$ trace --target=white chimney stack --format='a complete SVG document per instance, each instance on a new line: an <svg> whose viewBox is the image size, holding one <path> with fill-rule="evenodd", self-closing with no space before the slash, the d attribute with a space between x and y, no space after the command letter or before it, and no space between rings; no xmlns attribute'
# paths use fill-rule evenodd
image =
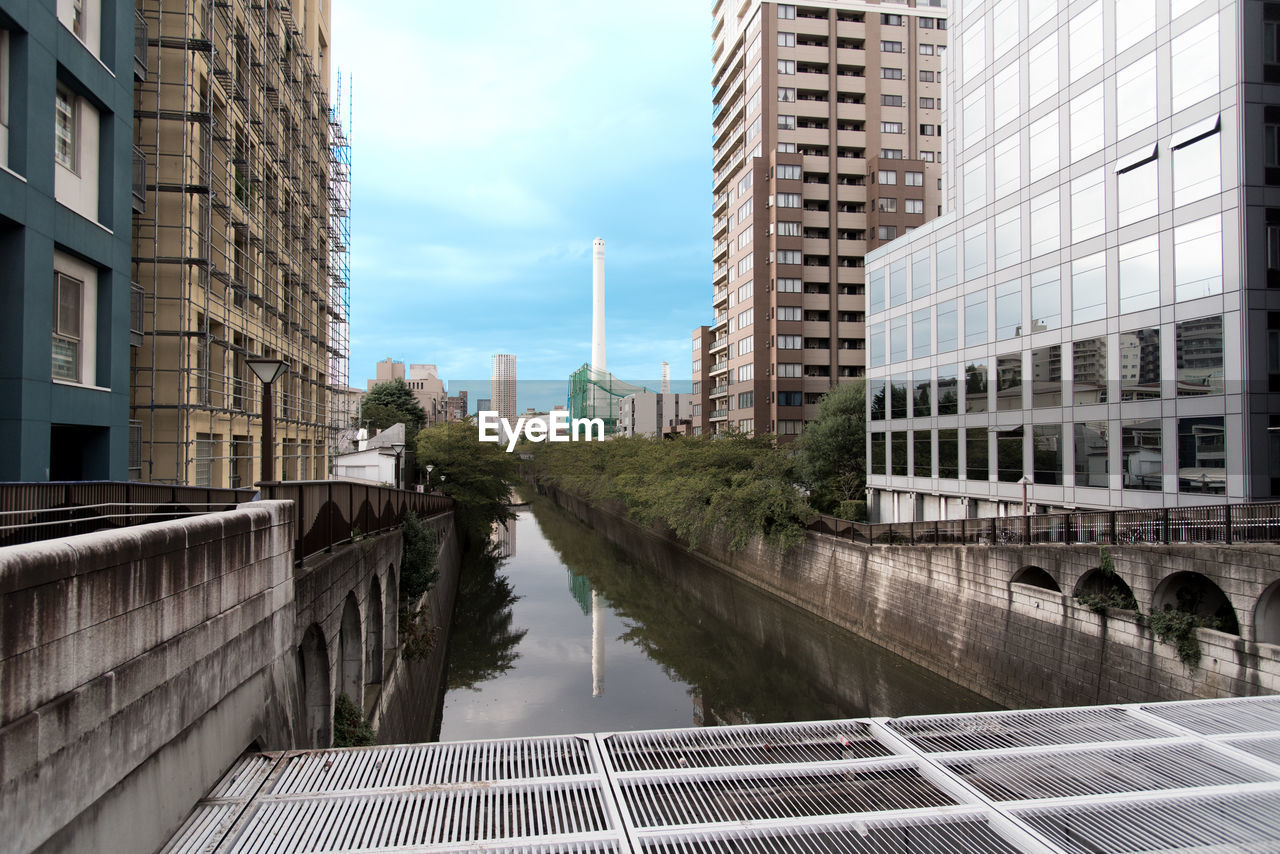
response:
<svg viewBox="0 0 1280 854"><path fill-rule="evenodd" d="M606 371L605 340L605 292L604 269L604 240L596 237L593 242L593 287L592 342L591 365L593 370Z"/></svg>
<svg viewBox="0 0 1280 854"><path fill-rule="evenodd" d="M670 394L669 363L664 360L661 364L661 379L660 392L663 394Z"/></svg>

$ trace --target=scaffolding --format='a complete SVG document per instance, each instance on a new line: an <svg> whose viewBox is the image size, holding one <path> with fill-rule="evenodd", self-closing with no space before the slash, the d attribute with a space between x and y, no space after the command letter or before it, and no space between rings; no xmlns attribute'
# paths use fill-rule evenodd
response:
<svg viewBox="0 0 1280 854"><path fill-rule="evenodd" d="M343 78L340 71L337 80L337 89L329 120L329 178L327 238L329 242L329 359L331 450L337 448L341 432L354 429L358 424L358 399L348 393L349 383L350 254L351 234L351 95L347 93L345 105L347 111L345 124L343 120Z"/></svg>
<svg viewBox="0 0 1280 854"><path fill-rule="evenodd" d="M139 0L140 28L145 24L147 57L135 81L135 203L132 269L136 334L133 352L131 477L152 482L242 487L255 482L260 451L260 386L244 361L251 357L284 358L290 370L275 384L278 473L283 480L327 476L330 433L329 388L346 383L348 271L346 241L335 251L333 234L348 235L350 149L330 109L327 82L317 73L309 40L295 21L291 0ZM332 162L343 157L342 190L331 183ZM330 208L335 195L344 206L336 224Z"/></svg>
<svg viewBox="0 0 1280 854"><path fill-rule="evenodd" d="M592 368L589 364L585 364L570 375L568 405L570 418L600 419L604 422L606 435L611 435L617 430L619 401L628 395L650 391L646 387L638 386L618 379L608 372Z"/></svg>

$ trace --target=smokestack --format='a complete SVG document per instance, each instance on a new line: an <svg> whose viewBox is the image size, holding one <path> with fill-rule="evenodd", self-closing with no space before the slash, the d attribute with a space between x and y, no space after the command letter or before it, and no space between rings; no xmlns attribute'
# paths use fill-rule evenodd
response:
<svg viewBox="0 0 1280 854"><path fill-rule="evenodd" d="M592 339L591 366L593 370L606 371L605 341L605 292L604 269L604 240L596 237L593 242L593 288Z"/></svg>
<svg viewBox="0 0 1280 854"><path fill-rule="evenodd" d="M660 392L663 394L670 394L669 363L665 359L662 363Z"/></svg>

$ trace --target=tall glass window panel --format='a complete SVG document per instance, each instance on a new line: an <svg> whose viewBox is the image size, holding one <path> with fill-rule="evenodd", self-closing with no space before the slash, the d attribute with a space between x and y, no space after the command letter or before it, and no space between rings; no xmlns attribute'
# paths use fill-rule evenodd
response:
<svg viewBox="0 0 1280 854"><path fill-rule="evenodd" d="M1032 32L1042 24L1051 19L1057 11L1058 0L1027 0L1029 32Z"/></svg>
<svg viewBox="0 0 1280 854"><path fill-rule="evenodd" d="M928 250L922 252L918 252L913 255L911 261L911 290L913 299L926 296L931 292L932 284L930 261Z"/></svg>
<svg viewBox="0 0 1280 854"><path fill-rule="evenodd" d="M1121 314L1158 307L1159 303L1159 246L1157 234L1122 245L1119 250L1119 309Z"/></svg>
<svg viewBox="0 0 1280 854"><path fill-rule="evenodd" d="M868 359L870 367L878 367L885 364L886 356L886 324L882 322L873 324L869 327L868 342Z"/></svg>
<svg viewBox="0 0 1280 854"><path fill-rule="evenodd" d="M915 430L913 434L913 446L912 475L916 477L928 478L932 476L932 435L930 430Z"/></svg>
<svg viewBox="0 0 1280 854"><path fill-rule="evenodd" d="M1061 229L1059 199L1059 187L1053 189L1032 199L1030 205L1030 248L1031 258L1060 249Z"/></svg>
<svg viewBox="0 0 1280 854"><path fill-rule="evenodd" d="M1080 323L1105 318L1107 314L1107 295L1105 253L1100 252L1072 262L1072 323Z"/></svg>
<svg viewBox="0 0 1280 854"><path fill-rule="evenodd" d="M1020 281L1015 280L997 286L995 304L996 340L1003 340L1022 335L1022 294Z"/></svg>
<svg viewBox="0 0 1280 854"><path fill-rule="evenodd" d="M1158 192L1159 186L1158 161L1153 158L1117 174L1117 200L1119 225L1124 226L1154 216L1158 213Z"/></svg>
<svg viewBox="0 0 1280 854"><path fill-rule="evenodd" d="M1176 18L1198 5L1201 0L1171 0L1171 18Z"/></svg>
<svg viewBox="0 0 1280 854"><path fill-rule="evenodd" d="M1031 333L1055 329L1061 327L1061 286L1058 267L1047 269L1031 274Z"/></svg>
<svg viewBox="0 0 1280 854"><path fill-rule="evenodd" d="M1072 242L1078 242L1102 234L1105 226L1105 217L1106 211L1104 170L1100 168L1074 179L1071 183L1071 208Z"/></svg>
<svg viewBox="0 0 1280 854"><path fill-rule="evenodd" d="M995 185L993 199L999 199L1019 189L1021 184L1020 135L1015 133L994 147L994 181Z"/></svg>
<svg viewBox="0 0 1280 854"><path fill-rule="evenodd" d="M930 371L926 369L912 373L912 416L918 418L932 416L932 380Z"/></svg>
<svg viewBox="0 0 1280 854"><path fill-rule="evenodd" d="M894 431L891 435L891 475L899 477L904 477L908 475L908 461L907 457L908 439L907 431Z"/></svg>
<svg viewBox="0 0 1280 854"><path fill-rule="evenodd" d="M1019 0L999 0L994 6L992 14L992 41L998 57L1002 52L1016 45L1018 41Z"/></svg>
<svg viewBox="0 0 1280 854"><path fill-rule="evenodd" d="M1024 475L1023 449L1024 443L1024 429L1021 425L1014 428L1002 430L996 433L997 449L997 455L998 481L1008 483L1017 483Z"/></svg>
<svg viewBox="0 0 1280 854"><path fill-rule="evenodd" d="M1199 396L1224 393L1225 387L1223 320L1220 315L1181 322L1176 325L1176 355L1178 396Z"/></svg>
<svg viewBox="0 0 1280 854"><path fill-rule="evenodd" d="M1103 421L1075 422L1074 430L1075 486L1082 487L1109 488L1109 463L1108 422Z"/></svg>
<svg viewBox="0 0 1280 854"><path fill-rule="evenodd" d="M911 327L912 344L911 353L913 358L926 357L931 355L931 347L933 339L931 327L931 311L928 307L912 312Z"/></svg>
<svg viewBox="0 0 1280 854"><path fill-rule="evenodd" d="M889 339L890 363L895 365L906 360L908 351L907 336L907 320L905 316L891 318Z"/></svg>
<svg viewBox="0 0 1280 854"><path fill-rule="evenodd" d="M1171 41L1171 75L1172 107L1175 112L1179 111L1219 92L1219 51L1218 16L1214 15Z"/></svg>
<svg viewBox="0 0 1280 854"><path fill-rule="evenodd" d="M985 412L989 410L988 397L988 365L986 360L971 362L965 365L965 413Z"/></svg>
<svg viewBox="0 0 1280 854"><path fill-rule="evenodd" d="M982 140L986 134L986 109L985 88L979 88L964 99L961 118L963 135L962 140L962 148L966 148Z"/></svg>
<svg viewBox="0 0 1280 854"><path fill-rule="evenodd" d="M1104 140L1103 86L1100 84L1072 99L1070 106L1070 161L1075 162L1102 149Z"/></svg>
<svg viewBox="0 0 1280 854"><path fill-rule="evenodd" d="M966 478L971 481L988 481L990 476L989 463L988 430L984 427L970 427L964 429L965 439L966 461Z"/></svg>
<svg viewBox="0 0 1280 854"><path fill-rule="evenodd" d="M994 268L998 270L1016 264L1020 261L1021 240L1020 235L1021 215L1020 208L1015 207L996 216L994 229L995 257Z"/></svg>
<svg viewBox="0 0 1280 854"><path fill-rule="evenodd" d="M1220 214L1174 228L1174 258L1175 300L1179 302L1222 293L1222 239Z"/></svg>
<svg viewBox="0 0 1280 854"><path fill-rule="evenodd" d="M1156 62L1156 53L1150 53L1132 62L1116 72L1115 79L1116 83L1117 119L1116 127L1117 139L1122 139L1155 123L1157 119L1158 96Z"/></svg>
<svg viewBox="0 0 1280 854"><path fill-rule="evenodd" d="M887 474L886 459L886 453L887 447L886 436L885 432L875 432L870 435L871 457L871 475L883 475Z"/></svg>
<svg viewBox="0 0 1280 854"><path fill-rule="evenodd" d="M1061 485L1063 480L1062 424L1037 425L1032 428L1033 448L1033 480L1036 484Z"/></svg>
<svg viewBox="0 0 1280 854"><path fill-rule="evenodd" d="M885 420L887 410L887 380L879 378L873 378L868 381L867 391L869 414L869 420Z"/></svg>
<svg viewBox="0 0 1280 854"><path fill-rule="evenodd" d="M936 275L938 291L954 286L957 282L957 249L956 238L952 237L938 242L936 250L936 264L937 268Z"/></svg>
<svg viewBox="0 0 1280 854"><path fill-rule="evenodd" d="M1178 468L1179 492L1187 493L1220 495L1226 493L1226 457L1227 443L1223 416L1178 419Z"/></svg>
<svg viewBox="0 0 1280 854"><path fill-rule="evenodd" d="M1048 347L1038 348L1032 351L1032 408L1053 408L1061 405L1062 397L1062 372L1061 345L1053 345Z"/></svg>
<svg viewBox="0 0 1280 854"><path fill-rule="evenodd" d="M959 479L958 433L957 429L942 429L938 431L938 478Z"/></svg>
<svg viewBox="0 0 1280 854"><path fill-rule="evenodd" d="M1118 342L1119 377L1121 401L1129 401L1159 399L1161 395L1160 354L1160 332L1157 327L1120 332Z"/></svg>
<svg viewBox="0 0 1280 854"><path fill-rule="evenodd" d="M889 281L889 306L897 306L903 304L907 301L907 258L894 261L890 266Z"/></svg>
<svg viewBox="0 0 1280 854"><path fill-rule="evenodd" d="M1071 80L1075 81L1099 66L1102 62L1104 43L1103 34L1102 1L1098 0L1085 9L1072 15L1069 26L1069 57Z"/></svg>
<svg viewBox="0 0 1280 854"><path fill-rule="evenodd" d="M996 392L996 407L998 411L1006 411L1019 410L1023 408L1022 397L1022 355L1017 353L997 357L996 368L997 387Z"/></svg>
<svg viewBox="0 0 1280 854"><path fill-rule="evenodd" d="M1116 25L1116 54L1120 53L1138 42L1154 33L1156 20L1156 0L1119 0L1114 4Z"/></svg>
<svg viewBox="0 0 1280 854"><path fill-rule="evenodd" d="M887 306L886 295L886 272L884 267L879 267L869 272L867 279L867 289L868 311L873 314L884 311Z"/></svg>
<svg viewBox="0 0 1280 854"><path fill-rule="evenodd" d="M985 36L985 18L979 15L965 31L961 39L962 71L962 79L966 82L975 78L983 69L986 63Z"/></svg>
<svg viewBox="0 0 1280 854"><path fill-rule="evenodd" d="M1033 182L1056 172L1059 167L1059 139L1058 114L1055 110L1029 125L1030 180Z"/></svg>
<svg viewBox="0 0 1280 854"><path fill-rule="evenodd" d="M1180 206L1219 193L1221 189L1221 154L1220 149L1221 135L1216 131L1204 137L1174 150L1173 155L1173 172L1174 206Z"/></svg>
<svg viewBox="0 0 1280 854"><path fill-rule="evenodd" d="M1124 420L1121 426L1122 488L1139 490L1158 491L1162 489L1163 477L1162 419Z"/></svg>
<svg viewBox="0 0 1280 854"><path fill-rule="evenodd" d="M966 295L965 300L965 317L964 321L965 339L965 347L988 343L987 306L986 295L985 291Z"/></svg>
<svg viewBox="0 0 1280 854"><path fill-rule="evenodd" d="M986 192L987 183L986 178L987 174L985 156L985 151L964 165L962 172L963 204L963 211L967 213L977 210L986 204L987 199Z"/></svg>
<svg viewBox="0 0 1280 854"><path fill-rule="evenodd" d="M964 272L965 280L969 281L983 275L987 272L987 247L985 226L980 225L967 229L964 233Z"/></svg>
<svg viewBox="0 0 1280 854"><path fill-rule="evenodd" d="M1028 55L1035 59L1029 63L1029 106L1033 107L1058 91L1058 32L1055 30L1031 49Z"/></svg>
<svg viewBox="0 0 1280 854"><path fill-rule="evenodd" d="M894 419L904 419L908 417L909 405L909 378L906 374L893 377L890 384L890 417Z"/></svg>
<svg viewBox="0 0 1280 854"><path fill-rule="evenodd" d="M993 132L1019 116L1020 107L1019 65L1016 60L994 76L993 84L993 106L994 114L992 126ZM996 44L1013 45L1017 42L996 42Z"/></svg>
<svg viewBox="0 0 1280 854"><path fill-rule="evenodd" d="M957 415L959 407L959 369L957 365L948 365L937 368L937 407L939 416Z"/></svg>
<svg viewBox="0 0 1280 854"><path fill-rule="evenodd" d="M1105 337L1099 337L1072 342L1073 374L1073 398L1076 405L1085 405L1108 402L1107 371L1107 341Z"/></svg>
<svg viewBox="0 0 1280 854"><path fill-rule="evenodd" d="M958 302L954 299L937 304L937 352L942 353L955 350L959 346L958 335Z"/></svg>

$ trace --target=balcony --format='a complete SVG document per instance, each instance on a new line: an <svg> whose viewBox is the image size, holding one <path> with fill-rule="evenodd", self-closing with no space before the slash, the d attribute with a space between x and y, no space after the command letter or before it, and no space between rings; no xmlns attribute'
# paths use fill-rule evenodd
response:
<svg viewBox="0 0 1280 854"><path fill-rule="evenodd" d="M722 374L727 373L729 369L728 360L727 358L713 363L708 371L708 375L712 377Z"/></svg>
<svg viewBox="0 0 1280 854"><path fill-rule="evenodd" d="M723 421L728 419L728 410L724 409L712 410L709 417L711 421Z"/></svg>
<svg viewBox="0 0 1280 854"><path fill-rule="evenodd" d="M729 387L728 383L723 383L715 386L710 390L709 397L711 399L726 397L729 395Z"/></svg>
<svg viewBox="0 0 1280 854"><path fill-rule="evenodd" d="M721 288L716 288L713 297L713 309L718 307L722 304L727 303L729 291L727 287L719 287Z"/></svg>
<svg viewBox="0 0 1280 854"><path fill-rule="evenodd" d="M136 213L146 213L146 167L147 163L146 154L138 146L133 146L132 165L132 210Z"/></svg>
<svg viewBox="0 0 1280 854"><path fill-rule="evenodd" d="M722 265L715 269L713 276L713 284L718 284L722 282L727 282L728 269L727 265Z"/></svg>
<svg viewBox="0 0 1280 854"><path fill-rule="evenodd" d="M142 287L136 283L131 283L130 296L130 345L134 347L141 347L143 342L144 316L144 301L145 293Z"/></svg>
<svg viewBox="0 0 1280 854"><path fill-rule="evenodd" d="M141 12L135 11L134 53L133 70L135 81L145 82L148 69L148 26L146 20Z"/></svg>

